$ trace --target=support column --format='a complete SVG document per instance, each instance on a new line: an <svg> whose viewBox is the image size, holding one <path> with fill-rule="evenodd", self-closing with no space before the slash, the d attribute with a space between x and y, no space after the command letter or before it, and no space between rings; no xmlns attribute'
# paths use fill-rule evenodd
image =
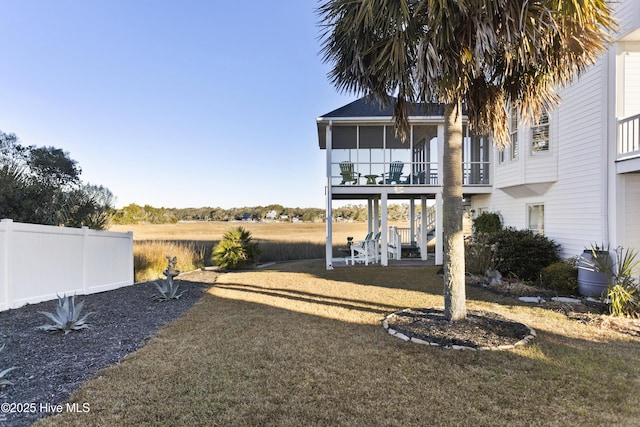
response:
<svg viewBox="0 0 640 427"><path fill-rule="evenodd" d="M332 260L333 258L332 241L332 190L331 183L332 158L331 154L332 144L332 123L330 122L326 129L326 185L325 189L326 195L326 212L325 216L326 226L326 241L325 246L326 270L333 270Z"/></svg>
<svg viewBox="0 0 640 427"><path fill-rule="evenodd" d="M435 240L435 265L443 265L443 198L442 191L439 191L436 195L436 217Z"/></svg>
<svg viewBox="0 0 640 427"><path fill-rule="evenodd" d="M445 125L441 124L437 126L437 153L438 157L437 182L439 186L443 186L443 179L444 159L443 155L444 149L444 126Z"/></svg>
<svg viewBox="0 0 640 427"><path fill-rule="evenodd" d="M367 228L367 232L370 233L374 231L373 216L373 200L370 196L367 200L367 223L368 221Z"/></svg>
<svg viewBox="0 0 640 427"><path fill-rule="evenodd" d="M442 190L436 193L436 216L435 239L435 265L443 265L443 252L444 248L443 243L443 199ZM444 162L444 150L445 128L444 124L439 124L437 128L438 161L438 185L443 186Z"/></svg>
<svg viewBox="0 0 640 427"><path fill-rule="evenodd" d="M421 229L419 246L420 248L421 260L426 261L428 257L427 248L428 239L427 232L428 223L427 206L427 201L426 196L421 196Z"/></svg>
<svg viewBox="0 0 640 427"><path fill-rule="evenodd" d="M374 234L378 232L380 229L380 201L377 197L374 201L373 223L373 230Z"/></svg>
<svg viewBox="0 0 640 427"><path fill-rule="evenodd" d="M415 201L414 199L410 199L409 206L410 214L409 212L410 232L410 245L412 242L416 232L415 227Z"/></svg>
<svg viewBox="0 0 640 427"><path fill-rule="evenodd" d="M387 250L388 246L388 223L387 219L388 215L388 208L387 210L388 199L386 189L381 194L382 209L381 213L381 217L382 227L380 248L381 256L381 266L388 266L388 254Z"/></svg>

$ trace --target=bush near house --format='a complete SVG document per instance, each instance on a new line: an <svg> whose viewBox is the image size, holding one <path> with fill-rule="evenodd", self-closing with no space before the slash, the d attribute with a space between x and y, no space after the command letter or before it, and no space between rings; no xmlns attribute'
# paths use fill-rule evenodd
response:
<svg viewBox="0 0 640 427"><path fill-rule="evenodd" d="M578 277L577 258L573 257L563 261L556 262L542 269L540 273L540 286L555 291L559 294L566 295L576 295L578 290Z"/></svg>
<svg viewBox="0 0 640 427"><path fill-rule="evenodd" d="M500 231L491 235L491 243L497 244L497 256L500 260L500 265L498 269L504 276L513 275L522 280L531 281L537 281L542 269L560 260L558 253L560 246L553 241L542 235L536 234L530 230L518 230L512 227L508 227Z"/></svg>
<svg viewBox="0 0 640 427"><path fill-rule="evenodd" d="M473 220L473 229L474 233L495 233L502 230L502 223L499 214L490 212L484 212Z"/></svg>

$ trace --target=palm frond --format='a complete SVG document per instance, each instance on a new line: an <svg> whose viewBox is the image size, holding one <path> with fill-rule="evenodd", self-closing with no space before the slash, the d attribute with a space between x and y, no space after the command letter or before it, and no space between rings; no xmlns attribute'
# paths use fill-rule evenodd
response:
<svg viewBox="0 0 640 427"><path fill-rule="evenodd" d="M524 123L532 124L546 111L554 107L560 101L556 91L591 66L609 45L611 32L617 28L607 1L602 0L533 2L525 0L462 1L458 0L401 0L394 2L382 0L328 0L319 7L323 60L333 65L328 77L338 90L359 95L371 96L383 105L387 104L389 95L397 96L394 114L397 132L405 138L408 131L408 106L417 101L452 103L463 100L467 108L470 130L476 133L491 135L500 149L509 143L506 109L512 102L516 105Z"/></svg>

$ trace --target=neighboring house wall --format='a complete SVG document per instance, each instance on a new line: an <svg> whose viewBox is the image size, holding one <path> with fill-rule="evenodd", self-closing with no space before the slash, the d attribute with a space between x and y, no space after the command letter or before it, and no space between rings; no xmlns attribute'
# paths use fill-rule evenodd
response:
<svg viewBox="0 0 640 427"><path fill-rule="evenodd" d="M519 133L519 155L516 161L505 160L502 164L495 160L496 177L493 195L472 198L472 208L478 212L483 208L500 213L506 226L522 229L528 227L528 205L544 204L544 233L562 245L562 255L567 257L579 254L592 241L601 241L605 225L602 220L604 189L605 185L601 183L606 172L602 154L606 149L603 129L606 122L606 104L601 101L606 98L606 81L603 77L606 69L606 60L602 59L571 86L561 92L562 102L550 115L549 122L550 144L548 152L531 153L532 133L530 127L520 125Z"/></svg>
<svg viewBox="0 0 640 427"><path fill-rule="evenodd" d="M617 141L616 134L617 120L640 114L640 3L635 0L625 0L615 4L618 20L624 29L619 35L625 39L616 42L608 53L570 86L560 91L561 103L550 116L550 148L548 153L531 154L531 130L519 123L519 157L515 160L507 155L501 164L496 153L494 190L491 195L472 197L472 208L477 214L486 210L500 213L506 226L528 228L528 204L544 204L544 234L562 245L561 256L568 257L577 255L594 242L640 249L640 171L616 175ZM546 182L546 186L535 185Z"/></svg>

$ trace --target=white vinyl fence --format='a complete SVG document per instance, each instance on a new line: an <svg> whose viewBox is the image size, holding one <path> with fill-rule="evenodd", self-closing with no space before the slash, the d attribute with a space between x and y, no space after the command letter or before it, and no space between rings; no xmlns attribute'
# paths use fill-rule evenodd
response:
<svg viewBox="0 0 640 427"><path fill-rule="evenodd" d="M0 311L19 307L25 304L55 299L57 295L88 294L110 290L133 284L133 234L91 230L86 227L80 229L20 223L4 218L0 223Z"/></svg>

